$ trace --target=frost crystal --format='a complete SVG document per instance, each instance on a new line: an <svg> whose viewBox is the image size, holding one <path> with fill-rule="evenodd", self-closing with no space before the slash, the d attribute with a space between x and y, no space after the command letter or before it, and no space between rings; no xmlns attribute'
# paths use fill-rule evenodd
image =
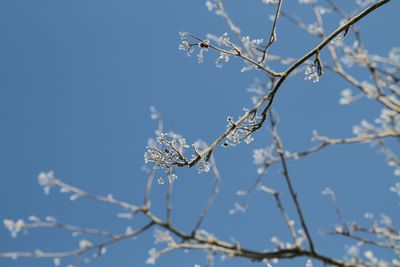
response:
<svg viewBox="0 0 400 267"><path fill-rule="evenodd" d="M341 95L341 97L339 101L339 104L343 105L347 105L351 103L352 103L353 100L352 93L351 89L347 89L349 88L342 90Z"/></svg>
<svg viewBox="0 0 400 267"><path fill-rule="evenodd" d="M157 229L154 234L155 241L153 242L156 244L163 244L161 243L173 244L174 242L174 240L170 234L170 232L168 231L161 231Z"/></svg>
<svg viewBox="0 0 400 267"><path fill-rule="evenodd" d="M5 227L6 228L10 231L11 235L13 238L17 237L18 233L25 229L25 222L21 219L14 221L9 219L5 219L4 221L3 219L3 223Z"/></svg>
<svg viewBox="0 0 400 267"><path fill-rule="evenodd" d="M208 162L204 159L203 158L197 163L196 168L197 166L197 170L199 174L203 172L208 172L210 170L210 166L209 162Z"/></svg>
<svg viewBox="0 0 400 267"><path fill-rule="evenodd" d="M223 52L220 52L220 55L215 62L215 63L218 68L222 68L223 64L223 62L228 62L229 60L229 55Z"/></svg>
<svg viewBox="0 0 400 267"><path fill-rule="evenodd" d="M396 183L394 186L390 187L390 191L396 193L400 198L400 183Z"/></svg>
<svg viewBox="0 0 400 267"><path fill-rule="evenodd" d="M317 36L323 34L323 30L318 24L314 23L315 24L309 24L307 27L307 31L311 34Z"/></svg>
<svg viewBox="0 0 400 267"><path fill-rule="evenodd" d="M299 0L299 3L302 4L312 4L316 3L316 0Z"/></svg>
<svg viewBox="0 0 400 267"><path fill-rule="evenodd" d="M179 46L179 50L183 50L186 51L188 57L189 55L189 58L194 51L194 47L193 44L189 43L188 34L187 32L179 32L180 38L181 38L181 42Z"/></svg>
<svg viewBox="0 0 400 267"><path fill-rule="evenodd" d="M213 9L217 8L216 4L211 2L212 1L206 1L206 6L209 11L213 11Z"/></svg>
<svg viewBox="0 0 400 267"><path fill-rule="evenodd" d="M61 264L61 259L59 258L55 258L54 257L53 262L55 266L60 266Z"/></svg>
<svg viewBox="0 0 400 267"><path fill-rule="evenodd" d="M204 52L206 52L209 50L206 48L200 48L199 53L198 52L197 57L198 63L203 63L204 61Z"/></svg>
<svg viewBox="0 0 400 267"><path fill-rule="evenodd" d="M255 149L253 152L253 160L255 164L264 164L267 162L269 162L275 160L276 158L273 154L275 147L274 145L270 145L269 147L265 148Z"/></svg>
<svg viewBox="0 0 400 267"><path fill-rule="evenodd" d="M199 174L203 172L207 172L211 169L210 168L209 158L205 157L203 157L196 163L196 167ZM198 150L199 151L207 149L208 145L203 141L201 140L197 140L192 146L195 151L196 155L197 156L193 155L193 158L196 158L199 154Z"/></svg>
<svg viewBox="0 0 400 267"><path fill-rule="evenodd" d="M218 37L218 45L228 45L230 41L228 35L229 34L225 32L222 36Z"/></svg>
<svg viewBox="0 0 400 267"><path fill-rule="evenodd" d="M312 80L314 83L319 82L320 76L315 65L310 65L312 66L308 66L305 71L305 80Z"/></svg>
<svg viewBox="0 0 400 267"><path fill-rule="evenodd" d="M186 143L186 140L180 135L173 132L166 133L162 133L157 137L156 142L150 142L144 155L145 163L153 163L155 169L161 168L165 171L167 176L170 183L171 183L178 178L173 172L173 168L176 166L181 166L187 164L186 159L184 155L184 150L189 147ZM164 177L158 179L158 181L161 185L164 181Z"/></svg>
<svg viewBox="0 0 400 267"><path fill-rule="evenodd" d="M323 68L320 57L320 52L318 51L317 50L313 64L308 66L305 71L305 80L310 80L312 79L314 83L318 82L320 78L323 74Z"/></svg>
<svg viewBox="0 0 400 267"><path fill-rule="evenodd" d="M148 251L149 257L146 261L145 263L147 264L151 264L154 265L159 257L160 257L160 253L154 248L152 248Z"/></svg>
<svg viewBox="0 0 400 267"><path fill-rule="evenodd" d="M226 135L226 140L223 144L224 147L230 146L234 146L240 144L243 140L247 145L253 141L252 133L259 128L259 122L261 117L256 114L256 112L251 112L247 109L244 109L248 116L244 121L237 125L235 123L231 117L227 117L227 129L231 130L227 136Z"/></svg>
<svg viewBox="0 0 400 267"><path fill-rule="evenodd" d="M238 212L244 213L247 209L247 205L242 203L235 203L233 208L229 210L229 214L232 215Z"/></svg>
<svg viewBox="0 0 400 267"><path fill-rule="evenodd" d="M44 192L46 195L50 193L50 190L53 185L54 185L55 179L53 170L48 172L41 172L38 177L38 181L41 186L43 186Z"/></svg>
<svg viewBox="0 0 400 267"><path fill-rule="evenodd" d="M257 48L262 44L264 40L262 38L258 39L250 39L250 37L249 36L246 36L242 37L241 41L246 48L252 48L256 49Z"/></svg>
<svg viewBox="0 0 400 267"><path fill-rule="evenodd" d="M324 195L329 197L333 200L332 201L336 202L336 197L335 193L331 188L327 187L322 191L322 195Z"/></svg>
<svg viewBox="0 0 400 267"><path fill-rule="evenodd" d="M83 239L79 241L79 247L82 248L89 248L94 246L93 243L88 240L84 239Z"/></svg>
<svg viewBox="0 0 400 267"><path fill-rule="evenodd" d="M151 115L151 119L153 120L157 120L161 118L161 114L158 112L154 106L151 106L150 109Z"/></svg>
<svg viewBox="0 0 400 267"><path fill-rule="evenodd" d="M278 3L278 0L262 0L263 3L268 4L273 4L271 5L276 4Z"/></svg>

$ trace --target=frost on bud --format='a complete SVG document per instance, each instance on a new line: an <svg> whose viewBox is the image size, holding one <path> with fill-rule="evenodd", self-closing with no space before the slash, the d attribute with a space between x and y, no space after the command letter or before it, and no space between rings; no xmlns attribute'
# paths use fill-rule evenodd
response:
<svg viewBox="0 0 400 267"><path fill-rule="evenodd" d="M376 129L374 125L370 124L368 121L364 120L362 120L360 124L361 125L354 125L353 128L353 132L356 136L361 137L370 135L376 133Z"/></svg>
<svg viewBox="0 0 400 267"><path fill-rule="evenodd" d="M159 120L161 118L161 114L158 112L154 106L151 106L150 109L151 115L151 119L154 120Z"/></svg>
<svg viewBox="0 0 400 267"><path fill-rule="evenodd" d="M308 66L305 71L305 80L312 80L314 83L319 82L320 78L323 74L323 67L321 62L319 50L318 52L317 50L315 59L313 63L313 64Z"/></svg>
<svg viewBox="0 0 400 267"><path fill-rule="evenodd" d="M261 117L257 115L257 113L253 111L249 111L248 109L244 109L246 117L240 124L236 124L231 117L227 117L227 129L231 131L229 133L226 137L226 141L223 144L224 147L239 145L243 140L246 144L250 144L253 140L252 133L258 129L259 129Z"/></svg>
<svg viewBox="0 0 400 267"><path fill-rule="evenodd" d="M8 219L4 219L3 222L4 226L10 231L12 237L15 238L17 237L18 233L24 230L26 225L24 221L21 219L15 221Z"/></svg>
<svg viewBox="0 0 400 267"><path fill-rule="evenodd" d="M305 80L311 80L315 83L319 82L320 76L318 73L317 68L315 65L310 65L312 66L308 66L305 71Z"/></svg>
<svg viewBox="0 0 400 267"><path fill-rule="evenodd" d="M184 150L189 147L186 143L186 140L180 135L173 132L159 134L155 141L151 142L150 141L144 156L145 163L150 163L154 164L154 169L158 169L160 168L164 170L168 179L170 183L177 179L177 176L173 172L174 166L180 166L187 165L187 161L184 155ZM163 177L157 181L159 181L159 183L163 183L165 177Z"/></svg>
<svg viewBox="0 0 400 267"><path fill-rule="evenodd" d="M177 175L176 175L173 173L169 173L167 177L168 177L169 184L170 183L172 183L178 178Z"/></svg>
<svg viewBox="0 0 400 267"><path fill-rule="evenodd" d="M233 208L229 210L229 214L232 215L238 212L245 213L247 209L247 205L243 203L235 203Z"/></svg>
<svg viewBox="0 0 400 267"><path fill-rule="evenodd" d="M262 0L262 2L269 5L273 5L278 3L278 0Z"/></svg>
<svg viewBox="0 0 400 267"><path fill-rule="evenodd" d="M391 187L390 186L390 191L394 193L396 193L400 198L400 183L395 183L395 185Z"/></svg>
<svg viewBox="0 0 400 267"><path fill-rule="evenodd" d="M255 149L253 152L253 158L254 164L258 164L256 165L263 164L267 164L270 162L274 161L276 158L273 154L275 147L274 145L270 145L270 146L265 148Z"/></svg>
<svg viewBox="0 0 400 267"><path fill-rule="evenodd" d="M165 181L163 177L159 177L157 180L157 182L161 185L165 183Z"/></svg>
<svg viewBox="0 0 400 267"><path fill-rule="evenodd" d="M252 39L248 36L243 36L241 40L244 45L244 46L253 48L257 48L262 44L264 40L262 38L256 39Z"/></svg>
<svg viewBox="0 0 400 267"><path fill-rule="evenodd" d="M255 65L250 63L246 61L245 62L246 65L239 71L243 72L241 73L249 71L253 69L255 69Z"/></svg>
<svg viewBox="0 0 400 267"><path fill-rule="evenodd" d="M83 239L79 241L79 248L83 248L82 249L86 248L90 248L94 246L93 243L88 240L84 239Z"/></svg>
<svg viewBox="0 0 400 267"><path fill-rule="evenodd" d="M55 223L57 223L57 219L54 217L50 216L46 216L45 220L48 222Z"/></svg>
<svg viewBox="0 0 400 267"><path fill-rule="evenodd" d="M146 261L145 263L148 264L154 265L159 257L160 257L160 252L158 252L155 248L151 248L148 252L149 256Z"/></svg>
<svg viewBox="0 0 400 267"><path fill-rule="evenodd" d="M228 35L229 34L225 32L222 36L218 37L218 45L228 45L230 41Z"/></svg>
<svg viewBox="0 0 400 267"><path fill-rule="evenodd" d="M285 243L277 237L275 236L274 236L270 238L271 243L273 243L276 247L280 248L284 248L285 247Z"/></svg>
<svg viewBox="0 0 400 267"><path fill-rule="evenodd" d="M47 196L50 192L51 187L53 187L56 180L54 176L54 171L49 171L47 172L41 172L38 176L38 181L41 186L43 186L44 192Z"/></svg>
<svg viewBox="0 0 400 267"><path fill-rule="evenodd" d="M208 48L206 48L202 47L202 49L201 47L197 55L197 59L199 64L204 62L204 52L207 52L208 50Z"/></svg>
<svg viewBox="0 0 400 267"><path fill-rule="evenodd" d="M174 244L175 242L169 231L161 231L158 229L157 228L154 234L155 241L153 242L156 244L160 244L165 243L170 244Z"/></svg>
<svg viewBox="0 0 400 267"><path fill-rule="evenodd" d="M205 156L205 157L203 156L196 164L196 168L199 174L204 172L208 172L209 171L211 166L209 160L210 160L209 157ZM200 156L198 151L204 150L208 148L208 146L205 142L201 140L197 140L192 146L197 156ZM197 157L196 156L192 156L195 157Z"/></svg>
<svg viewBox="0 0 400 267"><path fill-rule="evenodd" d="M355 245L350 245L352 246L347 246L346 249L346 253L349 257L354 258L358 258L359 256L359 247Z"/></svg>
<svg viewBox="0 0 400 267"><path fill-rule="evenodd" d="M199 174L203 172L208 172L210 169L210 163L205 160L207 159L202 158L196 165L197 170Z"/></svg>
<svg viewBox="0 0 400 267"><path fill-rule="evenodd" d="M351 103L353 101L352 98L352 94L351 89L343 89L341 93L341 97L339 101L339 104L343 105L347 105Z"/></svg>
<svg viewBox="0 0 400 267"><path fill-rule="evenodd" d="M38 223L42 221L36 216L34 215L30 215L32 216L29 216L28 220L34 223Z"/></svg>
<svg viewBox="0 0 400 267"><path fill-rule="evenodd" d="M55 258L54 257L53 262L55 266L60 266L61 264L61 258Z"/></svg>
<svg viewBox="0 0 400 267"><path fill-rule="evenodd" d="M335 193L331 188L327 187L322 191L322 195L323 195L327 196L331 198L333 202L336 202L336 197Z"/></svg>
<svg viewBox="0 0 400 267"><path fill-rule="evenodd" d="M188 33L186 32L179 32L180 38L181 38L181 42L178 48L181 50L186 51L187 56L190 57L191 55L194 51L194 45L196 44L192 44L189 42Z"/></svg>
<svg viewBox="0 0 400 267"><path fill-rule="evenodd" d="M222 68L223 64L223 62L228 62L229 60L229 55L223 52L220 52L220 56L216 59L215 63L217 67L218 68Z"/></svg>
<svg viewBox="0 0 400 267"><path fill-rule="evenodd" d="M181 40L181 42L178 48L181 50L186 51L187 56L190 57L193 53L195 51L195 47L199 47L199 51L197 55L197 59L200 64L204 61L204 52L207 52L209 47L209 40L203 40L203 41L196 37L186 32L181 32L179 33Z"/></svg>
<svg viewBox="0 0 400 267"><path fill-rule="evenodd" d="M299 3L302 4L315 4L316 2L316 0L299 0Z"/></svg>
<svg viewBox="0 0 400 267"><path fill-rule="evenodd" d="M217 5L211 1L206 1L206 6L208 10L208 11L212 11L217 8Z"/></svg>
<svg viewBox="0 0 400 267"><path fill-rule="evenodd" d="M307 27L307 31L311 34L317 36L319 36L323 34L323 28L322 28L316 23L312 23L314 24L309 24Z"/></svg>

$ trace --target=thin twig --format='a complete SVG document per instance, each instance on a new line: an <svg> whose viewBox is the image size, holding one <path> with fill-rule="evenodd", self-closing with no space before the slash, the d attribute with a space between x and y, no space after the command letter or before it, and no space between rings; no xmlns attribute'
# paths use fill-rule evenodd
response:
<svg viewBox="0 0 400 267"><path fill-rule="evenodd" d="M285 157L282 143L276 127L276 122L271 112L270 117L272 132L276 147L276 150L281 160L283 171L283 175L285 179L287 185L293 202L294 202L301 224L307 238L311 251L315 253L315 250L313 242L307 226L305 220L303 213L301 209L300 204L297 197L297 193L294 190L289 174L288 168Z"/></svg>
<svg viewBox="0 0 400 267"><path fill-rule="evenodd" d="M221 176L213 156L211 156L209 164L210 164L214 175L214 182L211 193L209 197L206 205L200 215L197 221L193 230L191 231L193 236L200 227L203 222L217 195L219 190L219 186L221 182Z"/></svg>
<svg viewBox="0 0 400 267"><path fill-rule="evenodd" d="M276 34L276 30L277 22L279 18L280 13L283 1L284 0L279 0L276 10L274 18L273 23L271 30L270 36L268 40L268 42L263 51L261 60L258 62L262 63L266 58L266 56L268 52L269 47L277 40Z"/></svg>

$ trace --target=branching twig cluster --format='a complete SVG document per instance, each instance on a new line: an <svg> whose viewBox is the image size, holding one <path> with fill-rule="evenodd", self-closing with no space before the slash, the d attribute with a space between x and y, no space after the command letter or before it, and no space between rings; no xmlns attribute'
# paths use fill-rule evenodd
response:
<svg viewBox="0 0 400 267"><path fill-rule="evenodd" d="M76 249L59 252L44 251L22 252L0 252L0 258L51 258L57 266L65 258L74 258L70 266L77 266L83 258L98 258L106 252L106 248L119 241L130 239L155 228L155 243L164 247L150 249L147 263L154 264L159 257L176 250L202 250L208 252L207 267L212 265L214 256L219 254L232 258L239 257L258 262L262 261L269 265L273 260L306 257L328 266L348 267L353 266L400 266L400 230L387 215L382 215L378 221L372 214L365 214L372 224L368 227L346 220L340 209L334 191L328 188L322 192L331 198L339 223L327 233L354 240L356 244L348 248L346 257L341 259L321 254L314 240L293 181L289 173L289 161L303 158L335 145L361 143L376 143L390 165L395 168L395 174L400 174L400 159L386 140L391 139L400 140L400 49L393 49L387 57L369 54L363 46L360 32L355 23L391 0L379 0L365 8L362 1L358 1L363 10L349 15L333 1L325 0L326 6L317 5L316 1L305 0L299 1L310 5L316 23L308 25L300 19L284 12L284 0L262 0L267 4L276 5L267 42L245 36L224 7L222 0L207 1L207 7L225 20L237 41L231 41L227 33L219 37L211 34L204 39L187 32L180 32L181 42L180 48L190 56L198 49L198 62L203 62L205 53L211 50L219 54L216 63L219 68L231 58L241 58L245 63L244 71L254 69L264 73L267 81L248 90L256 95L252 99L255 104L236 120L228 116L226 130L210 144L199 141L189 146L180 134L165 131L161 114L151 107L151 118L157 121L156 138L150 139L144 156L145 162L153 165L147 172L147 181L142 204L134 204L115 198L111 195L104 196L88 192L70 185L55 177L52 171L39 174L39 182L47 195L53 187L68 195L71 202L79 198L88 199L118 207L122 212L117 216L134 221L139 214L147 221L137 229L128 228L122 233L115 233L98 229L63 223L52 217L42 219L32 216L27 220L3 220L14 238L21 232L41 228L58 228L78 235L95 236L102 241L97 242L81 239ZM224 241L202 228L209 212L218 194L222 177L218 169L213 153L219 144L226 147L251 142L255 132L264 126L269 117L272 142L271 147L254 150L254 162L260 165L257 178L247 191L241 191L240 195L248 197L257 190L271 195L287 227L292 240L285 242L276 237L272 240L274 248L261 251L249 249L240 243ZM344 79L360 92L355 96L350 89L343 90L339 104L349 104L365 96L381 105L383 109L379 118L372 123L365 121L353 127L354 137L332 138L314 133L313 140L318 144L298 152L286 152L277 128L278 122L272 111L272 106L279 90L284 86L286 79L305 70L306 79L318 82L324 72L324 68ZM197 166L198 173L211 171L214 181L209 197L198 217L189 231L182 230L172 223L172 198L174 182L177 178L176 172L179 167L190 167ZM277 42L279 19L286 19L320 40L317 45L299 58L271 54L272 45ZM295 217L284 207L281 193L261 182L270 167L276 163L280 164L284 184L295 209ZM159 169L164 172L157 180L159 184L169 181L165 199L165 219L152 211L150 202L153 184ZM342 19L340 26L328 35L325 31L323 14L333 12ZM379 259L370 249L365 250L366 245L391 251L394 255L392 260ZM367 69L371 76L370 80L357 79L349 70L350 65ZM269 65L273 60L285 67L284 71L275 71ZM356 42L347 46L344 39L353 34ZM232 213L245 210L246 204L237 204ZM322 58L321 51L328 48L330 59ZM400 185L396 184L390 190L400 195ZM296 229L296 219L291 218L298 217L300 229ZM312 266L311 260L306 266Z"/></svg>

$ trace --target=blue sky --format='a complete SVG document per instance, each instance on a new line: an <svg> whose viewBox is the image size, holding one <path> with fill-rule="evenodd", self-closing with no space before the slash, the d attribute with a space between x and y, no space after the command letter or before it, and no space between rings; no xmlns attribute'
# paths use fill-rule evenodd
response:
<svg viewBox="0 0 400 267"><path fill-rule="evenodd" d="M138 226L144 221L132 222L116 218L118 209L85 200L69 201L67 196L54 191L46 197L37 182L37 175L42 171L54 170L56 177L83 189L103 195L111 193L116 197L138 204L142 201L146 177L142 170L144 153L148 138L153 136L156 124L150 118L149 106L154 106L163 114L165 129L181 133L190 144L200 138L210 143L226 128L226 116L240 116L242 108L251 106L250 95L245 91L261 73L254 72L240 73L243 62L232 58L221 70L215 67L216 54L207 52L204 64L198 64L195 57L189 58L179 49L179 31L188 31L200 36L210 33L220 35L229 30L222 19L207 11L204 1L106 1L102 0L72 1L38 1L4 0L0 3L0 30L2 37L0 44L0 160L1 164L0 219L54 216L62 222L122 232L128 225ZM343 254L345 241L319 234L335 223L334 208L321 192L327 185L335 190L344 214L349 220L360 220L366 211L396 215L398 211L398 199L388 188L398 181L382 155L366 143L350 146L332 147L301 161L289 163L290 170L313 235L322 252L339 257ZM371 120L379 115L380 106L365 98L350 106L339 106L340 91L350 85L328 72L317 85L304 80L302 75L288 80L278 94L274 107L280 118L279 129L286 149L293 151L304 149L312 145L310 138L314 129L331 137L352 136L351 127L366 118ZM252 150L272 143L268 130L263 129L255 134L253 143L214 152L222 175L221 191L203 227L223 239L235 238L244 246L256 249L272 248L270 238L275 235L289 238L272 198L259 193L250 198L248 212L231 216L228 211L239 198L234 194L252 183L256 176L256 167L252 161ZM184 229L190 229L207 198L213 178L210 174L198 175L195 170L179 170L173 196L173 221ZM359 23L368 51L386 55L392 46L400 46L400 37L396 33L400 1L393 1ZM79 239L57 230L34 230L13 240L3 227L0 231L0 251L29 250L54 250L71 249L78 245ZM144 266L148 250L153 247L153 230L135 240L129 240L111 247L102 259L82 266ZM254 38L264 37L270 30L269 16L274 10L256 0L226 3L226 7L245 33ZM317 38L309 36L282 19L278 26L278 41L270 51L299 58L318 43ZM175 252L160 259L157 266L191 266L205 263L204 252L187 253ZM0 266L52 266L51 260L26 259L17 261L0 259ZM310 10L291 1L284 1L283 10L312 22ZM156 185L152 196L154 212L162 215L166 185ZM278 168L272 168L264 182L283 190ZM217 259L216 266L242 266L249 263L242 260L221 262ZM338 24L338 17L327 14L328 30L334 30ZM354 7L346 1L337 1L349 11ZM286 205L290 207L289 194L283 193ZM292 266L296 263L284 262L281 266ZM297 263L305 263L306 259L300 259Z"/></svg>

